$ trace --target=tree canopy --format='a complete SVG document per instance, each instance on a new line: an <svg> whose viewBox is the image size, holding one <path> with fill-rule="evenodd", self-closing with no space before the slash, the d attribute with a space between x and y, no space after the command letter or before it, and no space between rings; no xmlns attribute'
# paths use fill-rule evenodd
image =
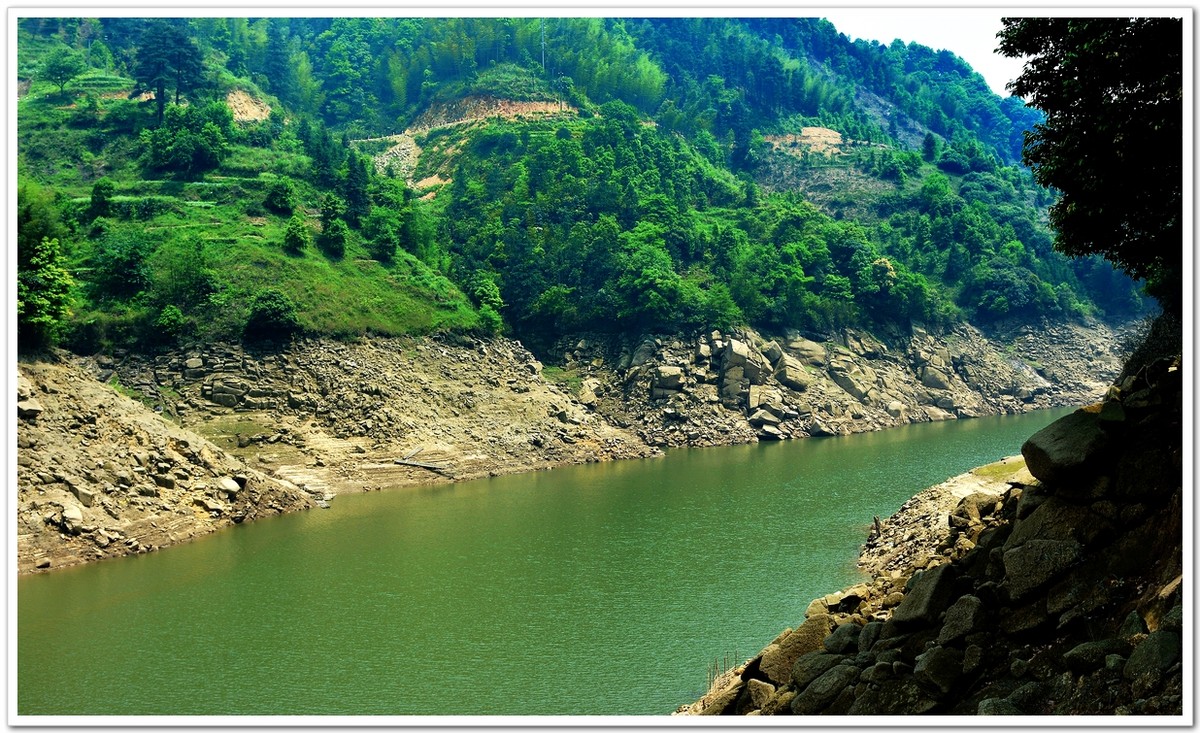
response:
<svg viewBox="0 0 1200 733"><path fill-rule="evenodd" d="M1134 278L1147 280L1148 290L1168 312L1179 313L1182 295L1182 20L1176 18L1005 18L999 50L1006 55L1032 57L1009 89L1043 111L1047 118L1026 135L1023 156L1039 183L1060 190L1061 196L1050 210L1050 220L1057 233L1056 247L1069 255L1101 254Z"/></svg>

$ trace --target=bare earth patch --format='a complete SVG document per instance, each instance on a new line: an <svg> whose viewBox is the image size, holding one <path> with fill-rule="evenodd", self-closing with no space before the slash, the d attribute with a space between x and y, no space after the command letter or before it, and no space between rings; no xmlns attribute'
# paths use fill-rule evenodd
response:
<svg viewBox="0 0 1200 733"><path fill-rule="evenodd" d="M240 122L255 122L267 119L270 114L270 107L261 101L254 98L242 90L233 90L226 95L226 103L231 110L235 121Z"/></svg>

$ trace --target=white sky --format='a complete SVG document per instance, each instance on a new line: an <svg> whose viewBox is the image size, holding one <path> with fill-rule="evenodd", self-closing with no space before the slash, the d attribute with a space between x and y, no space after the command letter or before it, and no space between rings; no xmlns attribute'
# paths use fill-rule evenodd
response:
<svg viewBox="0 0 1200 733"><path fill-rule="evenodd" d="M1021 73L1022 61L993 53L998 43L996 36L1001 27L1001 17L1020 13L1019 9L983 8L942 8L888 8L829 10L822 13L838 30L852 39L859 38L878 41L887 45L898 38L906 43L916 42L936 50L948 50L962 58L987 81L992 90L1004 98L1010 95L1004 86Z"/></svg>

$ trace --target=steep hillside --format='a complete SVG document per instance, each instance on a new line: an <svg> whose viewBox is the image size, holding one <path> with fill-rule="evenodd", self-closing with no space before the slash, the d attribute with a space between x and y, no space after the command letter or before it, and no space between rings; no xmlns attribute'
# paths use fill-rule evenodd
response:
<svg viewBox="0 0 1200 733"><path fill-rule="evenodd" d="M1027 119L983 89L961 61L912 48L851 45L826 23L813 21L534 19L63 19L29 19L18 28L18 149L22 341L63 343L84 354L129 346L144 349L187 341L445 332L514 335L543 355L558 337L582 331L634 332L742 327L817 331L903 329L913 319L941 329L967 320L982 326L1002 319L1127 319L1143 307L1133 285L1094 258L1072 264L1052 250L1042 208L1050 198L1013 167L997 132ZM167 82L146 67L164 47L179 51L178 70ZM878 118L917 120L887 129Z"/></svg>

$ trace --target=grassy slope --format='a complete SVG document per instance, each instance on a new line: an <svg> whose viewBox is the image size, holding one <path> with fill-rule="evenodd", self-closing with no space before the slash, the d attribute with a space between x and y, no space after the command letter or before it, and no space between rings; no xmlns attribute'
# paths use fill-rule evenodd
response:
<svg viewBox="0 0 1200 733"><path fill-rule="evenodd" d="M308 164L302 153L237 146L219 168L194 181L144 179L137 159L138 143L133 136L103 134L107 114L130 114L126 97L133 81L91 71L85 77L71 82L62 96L52 84L34 81L18 104L18 128L21 171L61 197L86 206L93 181L103 174L116 182L116 202L158 197L164 211L146 219L115 221L115 228L139 231L151 237L157 245L197 239L203 242L206 261L215 273L218 290L209 304L193 314L201 335L236 336L252 293L265 286L280 288L297 304L301 325L312 332L341 336L370 332L392 335L475 328L479 318L467 298L446 279L407 252L400 252L389 266L367 258L365 245L355 237L342 260L330 260L314 247L295 257L280 249L287 218L262 211L261 203L267 183L277 175L301 176ZM78 230L68 243L78 280L87 280L86 262L95 244ZM299 202L315 232L320 191L301 182ZM91 124L76 113L85 91L101 94L101 118ZM96 312L81 300L75 310L83 317ZM153 112L145 105L137 114L149 118Z"/></svg>

